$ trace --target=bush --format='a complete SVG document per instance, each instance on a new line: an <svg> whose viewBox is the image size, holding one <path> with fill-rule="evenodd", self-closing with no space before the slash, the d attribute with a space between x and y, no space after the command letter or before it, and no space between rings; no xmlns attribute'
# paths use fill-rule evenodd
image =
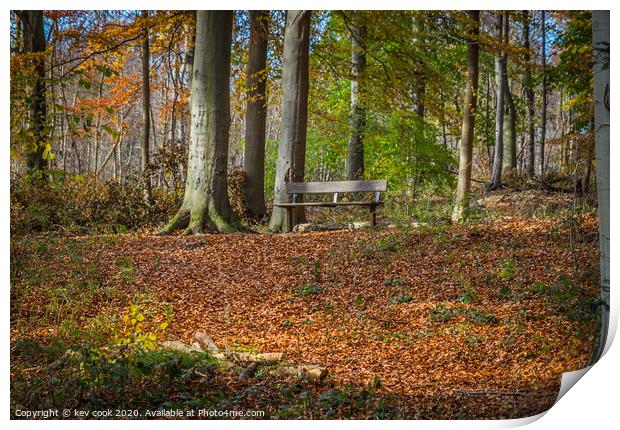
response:
<svg viewBox="0 0 620 430"><path fill-rule="evenodd" d="M177 210L178 200L174 195L158 189L153 190L154 204L150 205L146 202L142 187L138 184L121 184L111 181L98 183L93 176L74 176L52 175L55 179L45 182L26 176L11 184L11 234L19 234L60 230L74 234L122 233L143 228L151 228L166 221Z"/></svg>

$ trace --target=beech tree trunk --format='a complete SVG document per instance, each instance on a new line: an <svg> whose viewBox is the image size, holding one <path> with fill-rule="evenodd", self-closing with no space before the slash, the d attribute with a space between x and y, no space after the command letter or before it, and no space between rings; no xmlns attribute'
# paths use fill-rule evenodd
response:
<svg viewBox="0 0 620 430"><path fill-rule="evenodd" d="M27 168L32 173L41 172L47 165L44 153L46 146L46 138L45 133L47 110L45 95L45 60L44 53L46 46L44 31L43 10L25 10L18 13L23 28L23 47L24 53L32 54L32 83L29 93L30 97L28 122L33 141L27 150Z"/></svg>
<svg viewBox="0 0 620 430"><path fill-rule="evenodd" d="M222 232L231 232L235 230L238 223L230 206L227 189L228 144L230 121L230 64L233 11L197 11L196 35L190 110L191 114L191 125L186 184L183 202L178 212L170 222L160 233L165 234L180 228L185 228L185 234L202 233L205 227Z"/></svg>
<svg viewBox="0 0 620 430"><path fill-rule="evenodd" d="M505 76L503 80L505 96L504 139L503 138L504 147L502 165L503 172L508 173L516 169L517 165L516 130L516 115L515 104L512 96L508 74L508 56L505 52L505 63L503 64ZM509 13L505 11L503 21L503 40L504 46L508 46L510 42L510 32Z"/></svg>
<svg viewBox="0 0 620 430"><path fill-rule="evenodd" d="M506 86L505 91L505 106L504 125L503 129L504 133L504 147L502 165L503 172L506 173L513 171L517 166L517 147L516 122L515 105L507 78L504 82Z"/></svg>
<svg viewBox="0 0 620 430"><path fill-rule="evenodd" d="M142 51L142 69L143 93L142 101L143 127L141 149L141 173L144 184L144 191L146 200L150 203L153 201L149 168L150 163L149 156L150 132L151 126L150 103L150 55L149 32L147 23L148 15L148 11L144 10L141 15L143 20ZM96 156L95 161L95 172L97 163Z"/></svg>
<svg viewBox="0 0 620 430"><path fill-rule="evenodd" d="M352 180L363 179L364 175L364 152L363 139L365 127L365 94L363 81L363 77L366 65L365 43L366 33L365 27L361 26L353 26L351 29L351 57L352 69L350 109L350 138L348 144L347 171L347 179Z"/></svg>
<svg viewBox="0 0 620 430"><path fill-rule="evenodd" d="M303 181L306 145L307 119L307 109L309 78L308 74L310 18L311 11L287 11L283 58L282 86L281 131L279 144L274 191L274 203L284 203L290 201L290 197L286 192L286 183L290 182ZM285 209L274 206L269 228L273 232L284 232L291 231L292 227L288 223ZM303 207L293 210L293 224L306 222Z"/></svg>
<svg viewBox="0 0 620 430"><path fill-rule="evenodd" d="M527 155L527 168L528 176L531 178L535 176L535 127L534 123L535 119L534 94L531 71L530 38L530 20L529 11L525 10L523 14L524 30L523 28L524 39L523 46L525 50L525 69L524 84L527 103L528 119L528 132Z"/></svg>
<svg viewBox="0 0 620 430"><path fill-rule="evenodd" d="M601 300L599 324L599 334L596 346L589 364L595 363L604 353L608 334L610 295L610 136L609 132L610 120L610 95L609 91L610 79L610 65L609 61L610 49L610 11L592 11L593 43L593 70L595 110L595 142L597 181L597 194L599 214L600 262L600 288Z"/></svg>
<svg viewBox="0 0 620 430"><path fill-rule="evenodd" d="M545 168L545 157L546 135L547 106L546 61L546 34L545 11L543 10L541 14L542 16L542 25L541 29L542 33L542 100L541 123L541 136L539 158L540 172L541 178L544 174Z"/></svg>
<svg viewBox="0 0 620 430"><path fill-rule="evenodd" d="M501 186L501 179L503 158L504 144L503 126L504 122L504 102L506 85L503 83L506 78L506 53L499 51L495 57L495 68L497 93L496 102L496 122L494 159L491 180L489 188L493 189ZM499 12L496 17L496 36L498 40L502 40L503 28L503 15Z"/></svg>
<svg viewBox="0 0 620 430"><path fill-rule="evenodd" d="M459 162L459 172L455 204L452 216L453 222L459 222L467 218L467 213L469 206L469 199L473 148L474 130L477 102L479 70L479 25L480 11L469 11L468 14L471 21L468 33L469 38L468 43L468 62L467 85L464 109L463 110L463 120Z"/></svg>
<svg viewBox="0 0 620 430"><path fill-rule="evenodd" d="M250 11L250 37L246 84L246 92L248 99L247 105L244 158L244 168L247 178L247 186L245 190L247 207L250 216L260 218L264 216L266 212L264 194L265 148L266 118L267 114L266 101L266 69L267 47L269 31L269 11Z"/></svg>

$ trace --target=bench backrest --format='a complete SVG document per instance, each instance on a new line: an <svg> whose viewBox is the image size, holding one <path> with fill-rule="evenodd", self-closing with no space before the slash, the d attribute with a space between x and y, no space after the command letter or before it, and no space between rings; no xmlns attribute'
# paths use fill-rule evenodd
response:
<svg viewBox="0 0 620 430"><path fill-rule="evenodd" d="M288 194L307 194L330 193L361 192L385 192L387 189L387 180L355 180L353 181L342 181L320 182L294 182L286 184L286 190Z"/></svg>

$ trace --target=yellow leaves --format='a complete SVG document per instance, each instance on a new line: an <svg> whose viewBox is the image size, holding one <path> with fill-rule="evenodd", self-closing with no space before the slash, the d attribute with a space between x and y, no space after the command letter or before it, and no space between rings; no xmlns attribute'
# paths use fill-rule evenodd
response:
<svg viewBox="0 0 620 430"><path fill-rule="evenodd" d="M122 329L116 338L116 344L120 346L131 347L140 349L151 350L155 349L157 340L164 338L166 330L170 321L163 321L152 328L156 323L148 321L145 315L146 310L136 304L131 304L121 318L123 325Z"/></svg>

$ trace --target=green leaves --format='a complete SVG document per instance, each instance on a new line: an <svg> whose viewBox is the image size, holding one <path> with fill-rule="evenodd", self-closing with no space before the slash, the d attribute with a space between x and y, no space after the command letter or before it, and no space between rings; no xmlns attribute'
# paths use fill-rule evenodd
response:
<svg viewBox="0 0 620 430"><path fill-rule="evenodd" d="M91 82L88 81L82 78L80 80L79 78L78 85L81 87L88 90L91 89L92 85Z"/></svg>

